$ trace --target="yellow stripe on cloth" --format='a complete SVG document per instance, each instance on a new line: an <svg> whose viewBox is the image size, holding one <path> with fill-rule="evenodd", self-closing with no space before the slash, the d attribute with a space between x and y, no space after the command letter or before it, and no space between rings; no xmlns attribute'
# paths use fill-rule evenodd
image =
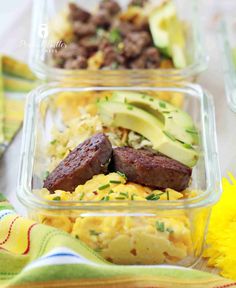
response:
<svg viewBox="0 0 236 288"><path fill-rule="evenodd" d="M0 235L0 244L1 248L2 248L17 254L22 254L26 253L29 248L30 242L29 235L30 237L30 231L34 224L36 223L32 221L27 219L25 219L20 217L15 214L9 214L11 215L7 215L2 219L0 221L1 232Z"/></svg>

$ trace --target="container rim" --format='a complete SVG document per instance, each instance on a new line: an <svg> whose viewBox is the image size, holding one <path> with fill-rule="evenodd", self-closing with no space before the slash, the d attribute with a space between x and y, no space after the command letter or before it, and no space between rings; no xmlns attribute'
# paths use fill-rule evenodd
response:
<svg viewBox="0 0 236 288"><path fill-rule="evenodd" d="M202 89L198 84L187 84L183 87L109 87L70 87L69 83L56 83L45 84L35 89L28 95L23 129L23 133L21 153L17 189L17 195L20 201L27 207L41 208L51 210L79 210L88 209L92 210L127 209L127 207L132 210L139 208L143 210L148 209L164 209L168 210L175 209L186 209L212 205L218 200L222 191L220 172L218 157L215 122L215 116L213 99L207 91ZM33 171L33 159L30 155L34 155L35 145L35 138L36 134L34 129L37 121L36 113L37 105L41 100L53 94L60 92L73 92L95 91L101 91L111 90L154 91L167 91L185 93L191 93L200 98L201 106L201 113L203 129L202 138L206 171L206 183L207 187L205 191L196 197L182 200L143 201L133 201L129 200L115 201L109 201L109 205L103 201L52 201L44 199L31 192L31 183Z"/></svg>
<svg viewBox="0 0 236 288"><path fill-rule="evenodd" d="M43 13L45 10L46 0L42 0L40 1L34 0L33 4L32 23L30 42L30 53L29 60L30 66L39 78L46 79L51 79L54 81L58 81L68 79L79 78L83 79L86 83L94 83L98 84L104 82L105 78L107 82L110 80L117 80L117 77L122 76L129 81L130 84L134 84L142 80L148 81L150 83L155 83L156 78L160 78L164 81L170 82L175 81L179 81L196 76L201 72L207 69L209 58L207 54L203 37L202 29L200 26L198 15L198 5L197 0L191 0L191 9L193 16L191 20L193 24L193 41L195 44L195 55L193 63L182 69L177 69L173 68L169 69L140 69L132 70L127 69L121 70L99 70L99 76L96 70L68 70L60 68L56 68L44 63L41 56L42 43L43 39L40 38L39 31L39 25L45 24L43 21ZM87 79L89 75L89 81Z"/></svg>

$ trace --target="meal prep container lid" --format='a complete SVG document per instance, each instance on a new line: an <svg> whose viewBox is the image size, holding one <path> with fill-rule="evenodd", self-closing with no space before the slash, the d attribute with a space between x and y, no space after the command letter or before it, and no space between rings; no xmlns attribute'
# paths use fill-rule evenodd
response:
<svg viewBox="0 0 236 288"><path fill-rule="evenodd" d="M183 69L162 69L114 70L71 70L56 68L46 63L46 51L50 51L52 44L49 40L49 47L45 47L45 39L41 34L42 29L49 29L48 24L49 19L56 11L57 4L62 9L70 1L60 0L39 0L41 1L34 0L31 35L30 52L30 66L40 79L48 79L51 81L59 81L67 79L75 82L80 78L80 85L84 86L89 85L103 85L105 79L106 81L106 86L140 84L142 80L151 85L156 85L157 80L161 80L166 82L181 81L188 79L193 80L193 77L196 76L207 68L208 57L207 57L201 30L201 21L198 15L198 9L197 0L184 0L175 0L177 3L177 8L181 16L188 17L188 21L191 25L191 39L188 44L189 50L194 53L193 62ZM189 8L191 16L187 14L188 8ZM76 3L86 2L87 1L81 0ZM121 3L125 1L117 1ZM94 1L97 3L100 1Z"/></svg>
<svg viewBox="0 0 236 288"><path fill-rule="evenodd" d="M51 84L43 85L31 92L28 97L26 108L25 118L23 132L23 140L19 173L17 193L20 200L24 204L29 207L51 209L73 210L84 209L98 210L103 209L149 209L181 209L201 207L211 205L217 201L221 192L221 181L218 158L213 99L206 90L203 90L199 85L191 84L181 87L157 87L153 88L149 87L84 87L70 87L66 84L53 83ZM201 105L202 140L202 144L204 152L204 160L206 179L206 187L205 191L196 197L183 200L147 201L109 201L109 203L98 201L51 201L43 199L32 193L32 180L34 161L34 157L36 142L36 127L38 119L38 115L37 110L42 100L57 93L63 92L106 91L106 90L145 91L167 91L184 93L194 97L198 97Z"/></svg>

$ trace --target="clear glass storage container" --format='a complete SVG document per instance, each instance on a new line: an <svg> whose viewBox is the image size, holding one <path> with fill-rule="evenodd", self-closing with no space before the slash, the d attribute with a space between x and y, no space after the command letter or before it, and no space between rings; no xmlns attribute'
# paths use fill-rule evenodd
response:
<svg viewBox="0 0 236 288"><path fill-rule="evenodd" d="M194 80L199 73L207 68L207 57L201 32L201 21L198 15L197 0L175 0L179 17L186 25L186 36L187 66L182 69L155 69L117 70L70 70L59 68L55 68L50 60L53 47L55 43L51 38L52 22L55 18L68 4L70 0L43 0L39 1L35 0L34 5L32 21L32 27L30 49L30 61L31 67L36 74L41 78L49 80L56 81L68 79L73 80L80 80L80 85L104 85L104 79L106 82L106 86L125 85L134 85L142 83L149 83L149 85L155 85L161 81L164 82L190 80ZM98 5L99 0L88 1L84 0L79 0L75 2L91 11ZM129 1L123 0L119 1L122 7L125 7ZM56 26L60 27L60 20L59 19ZM155 2L160 3L160 1Z"/></svg>
<svg viewBox="0 0 236 288"><path fill-rule="evenodd" d="M17 192L20 200L27 209L29 217L39 222L54 226L73 234L109 261L120 264L149 264L153 265L164 264L172 264L184 266L193 266L201 255L203 248L210 213L212 206L219 198L221 191L220 175L218 159L213 101L210 94L197 85L189 85L182 87L75 87L57 83L42 86L30 93L27 103L23 133L23 141L20 166L20 171ZM84 99L94 101L94 97L89 98L90 93L108 93L112 91L139 91L145 93L156 93L162 98L177 103L176 99L184 99L183 103L179 102L183 109L191 115L200 133L200 142L199 146L200 156L198 164L194 167L190 189L202 191L191 198L174 200L150 201L121 200L113 201L56 201L48 200L36 191L42 187L44 174L51 162L47 147L52 140L51 131L55 125L60 131L64 129L61 110L53 104L63 95L63 101L59 101L61 106L70 104L74 109L79 102L83 107Z"/></svg>
<svg viewBox="0 0 236 288"><path fill-rule="evenodd" d="M221 44L221 48L222 53L224 74L225 82L225 86L227 98L228 103L232 111L236 112L236 20L235 16L230 13L225 12L222 16L220 20L219 27L219 41ZM235 11L236 7L236 4L231 3L234 8L232 11Z"/></svg>

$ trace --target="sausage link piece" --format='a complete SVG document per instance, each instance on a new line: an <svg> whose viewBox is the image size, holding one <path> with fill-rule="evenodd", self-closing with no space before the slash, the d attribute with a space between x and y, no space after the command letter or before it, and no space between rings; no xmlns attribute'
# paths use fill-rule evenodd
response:
<svg viewBox="0 0 236 288"><path fill-rule="evenodd" d="M51 172L44 182L44 188L46 188L52 193L56 190L62 190L71 192L75 190L78 185L83 184L90 179L95 175L108 172L108 165L111 157L112 151L112 147L110 142L105 134L100 133L93 136L77 146L65 159L61 161L59 165Z"/></svg>
<svg viewBox="0 0 236 288"><path fill-rule="evenodd" d="M125 174L128 180L129 181L156 188L161 189L171 188L177 191L181 191L188 187L192 171L190 168L173 159L167 157L163 155L157 154L144 150L138 150L128 147L118 147L113 149L113 157L112 166L115 171L119 171Z"/></svg>

